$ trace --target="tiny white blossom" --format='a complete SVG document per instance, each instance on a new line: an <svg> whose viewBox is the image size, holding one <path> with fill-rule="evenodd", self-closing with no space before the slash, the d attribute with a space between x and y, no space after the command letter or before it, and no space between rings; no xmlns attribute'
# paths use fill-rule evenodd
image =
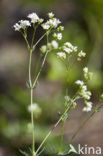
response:
<svg viewBox="0 0 103 156"><path fill-rule="evenodd" d="M64 47L65 45L67 49L68 48L75 52L77 51L77 47L72 45L70 42L66 42L65 44L64 42Z"/></svg>
<svg viewBox="0 0 103 156"><path fill-rule="evenodd" d="M20 21L20 25L22 29L24 29L29 26L31 26L30 22L27 20L20 20L19 23Z"/></svg>
<svg viewBox="0 0 103 156"><path fill-rule="evenodd" d="M59 26L57 29L57 31L63 31L64 29L64 27L63 26Z"/></svg>
<svg viewBox="0 0 103 156"><path fill-rule="evenodd" d="M91 111L92 107L92 102L86 102L86 105L83 109L83 111L87 112Z"/></svg>
<svg viewBox="0 0 103 156"><path fill-rule="evenodd" d="M47 49L47 46L45 45L43 45L40 49L42 53L45 53Z"/></svg>
<svg viewBox="0 0 103 156"><path fill-rule="evenodd" d="M44 30L48 30L50 27L51 26L46 23L45 23L41 25Z"/></svg>
<svg viewBox="0 0 103 156"><path fill-rule="evenodd" d="M64 49L63 50L69 54L72 52L72 49L68 48L69 47L64 47Z"/></svg>
<svg viewBox="0 0 103 156"><path fill-rule="evenodd" d="M82 92L87 91L87 86L86 85L82 85L81 90L84 91Z"/></svg>
<svg viewBox="0 0 103 156"><path fill-rule="evenodd" d="M86 67L84 67L83 70L84 73L88 73L88 68Z"/></svg>
<svg viewBox="0 0 103 156"><path fill-rule="evenodd" d="M44 19L40 18L38 21L39 24L43 23Z"/></svg>
<svg viewBox="0 0 103 156"><path fill-rule="evenodd" d="M32 13L27 16L27 17L31 19L31 22L35 24L37 21L38 23L39 18L37 14L36 13Z"/></svg>
<svg viewBox="0 0 103 156"><path fill-rule="evenodd" d="M51 43L52 47L55 49L59 48L58 47L58 44L56 40L53 40Z"/></svg>
<svg viewBox="0 0 103 156"><path fill-rule="evenodd" d="M21 28L20 24L16 23L13 27L14 27L15 31L19 31Z"/></svg>
<svg viewBox="0 0 103 156"><path fill-rule="evenodd" d="M81 58L86 56L86 53L81 50L78 54L78 56L77 60L80 61L81 61Z"/></svg>
<svg viewBox="0 0 103 156"><path fill-rule="evenodd" d="M27 20L21 20L13 26L15 30L15 31L19 31L21 29L25 29L27 27L31 26L30 22Z"/></svg>
<svg viewBox="0 0 103 156"><path fill-rule="evenodd" d="M49 18L53 18L54 16L55 15L51 12L49 13L48 14Z"/></svg>
<svg viewBox="0 0 103 156"><path fill-rule="evenodd" d="M84 84L84 82L80 80L78 80L74 83L81 86L85 85Z"/></svg>
<svg viewBox="0 0 103 156"><path fill-rule="evenodd" d="M63 52L58 52L57 55L57 57L61 58L66 59L66 54Z"/></svg>
<svg viewBox="0 0 103 156"><path fill-rule="evenodd" d="M67 42L63 44L69 48L73 49L73 45L69 42Z"/></svg>
<svg viewBox="0 0 103 156"><path fill-rule="evenodd" d="M53 37L59 40L63 39L62 38L62 33L55 33L54 32Z"/></svg>

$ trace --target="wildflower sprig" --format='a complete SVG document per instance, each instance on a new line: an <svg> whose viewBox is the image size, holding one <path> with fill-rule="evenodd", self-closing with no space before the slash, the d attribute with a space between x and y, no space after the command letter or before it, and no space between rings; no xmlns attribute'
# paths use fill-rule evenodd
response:
<svg viewBox="0 0 103 156"><path fill-rule="evenodd" d="M27 19L18 21L19 22L14 25L14 30L20 32L23 36L27 45L27 46L29 53L28 77L27 86L30 91L30 105L28 106L28 110L31 114L31 122L30 126L32 131L32 147L31 154L32 156L36 156L40 155L40 151L42 147L46 141L53 131L58 125L61 121L62 126L61 131L61 137L60 135L61 141L60 148L58 152L57 151L57 155L64 155L69 154L72 150L76 151L75 150L71 144L72 141L78 133L93 115L97 112L102 108L102 105L98 106L95 107L92 114L83 122L80 127L75 133L71 139L70 142L69 147L71 148L69 152L66 153L63 149L63 141L64 129L64 125L69 115L69 111L76 108L77 104L77 100L82 98L84 101L85 107L84 105L83 111L88 112L92 110L92 103L90 100L92 94L91 93L87 88L87 81L91 79L92 77L92 73L90 72L89 71L87 67L84 67L83 70L84 80L78 80L74 83L78 86L78 89L74 96L70 97L69 94L67 85L66 94L64 98L64 112L62 112L58 120L53 127L48 133L43 140L40 145L36 150L35 147L35 126L34 117L36 117L41 113L41 109L38 104L34 102L33 96L33 92L34 90L37 86L39 77L44 66L47 56L50 52L56 51L56 55L58 59L59 59L63 62L66 67L66 72L68 72L69 71L70 59L74 55L77 61L81 61L86 55L86 53L81 50L79 50L77 46L72 45L70 42L66 42L60 45L59 46L59 41L62 40L63 35L62 34L63 29L64 31L64 27L60 25L61 21L55 17L54 13L51 12L47 14L49 19L46 21L38 16L36 13L32 13L27 16L28 20ZM32 78L32 74L31 70L32 64L32 53L35 51L36 47L39 43L45 36L46 40L46 44L41 46L39 49L43 57L43 60L39 69L35 77ZM44 32L44 33L39 39L35 44L35 37L36 31L39 27L40 25ZM33 33L31 39L31 41L28 41L28 37L29 27L33 27ZM30 156L25 152L21 151L21 153L25 155L26 156ZM51 35L53 39L51 41L49 38L50 34ZM103 93L99 99L103 100Z"/></svg>

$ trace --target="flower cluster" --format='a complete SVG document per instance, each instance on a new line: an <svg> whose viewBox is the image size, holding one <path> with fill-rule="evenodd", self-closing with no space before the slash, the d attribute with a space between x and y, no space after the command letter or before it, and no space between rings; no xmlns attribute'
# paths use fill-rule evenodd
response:
<svg viewBox="0 0 103 156"><path fill-rule="evenodd" d="M23 30L32 25L31 24L28 20L20 20L19 22L14 25L15 32L16 31L20 31L20 29L24 29Z"/></svg>
<svg viewBox="0 0 103 156"><path fill-rule="evenodd" d="M68 54L70 54L68 55L73 54L74 51L74 53L77 52L77 46L73 46L70 42L67 42L62 45L64 46L62 46L58 49L62 51L60 52L58 52L57 55L59 58L64 58L65 60Z"/></svg>
<svg viewBox="0 0 103 156"><path fill-rule="evenodd" d="M54 33L53 36L55 39L60 40L62 39L62 33Z"/></svg>
<svg viewBox="0 0 103 156"><path fill-rule="evenodd" d="M92 107L92 103L87 101L90 100L91 96L91 92L87 90L87 86L85 85L83 81L79 80L78 80L74 83L78 85L79 85L79 91L78 92L79 96L85 100L86 107L84 107L83 111L87 111L87 110L90 111ZM90 106L91 103L91 108ZM89 106L89 110L88 108ZM89 103L89 104L88 105L88 103ZM88 109L86 109L86 108L87 108Z"/></svg>
<svg viewBox="0 0 103 156"><path fill-rule="evenodd" d="M54 14L51 12L52 13L48 13L48 15L50 19L46 22L42 24L43 29L48 30L48 29L57 28L57 26L61 23L59 19L55 18L54 19Z"/></svg>
<svg viewBox="0 0 103 156"><path fill-rule="evenodd" d="M47 22L43 23L44 19L40 18L39 17L36 13L32 13L27 16L28 19L29 17L30 21L28 20L22 20L17 23L13 26L15 30L16 31L20 31L21 29L25 30L27 27L31 26L31 23L35 24L38 23L39 24L44 23L41 25L43 29L47 30L51 28L57 28L60 23L61 23L59 19L55 18L54 19L54 15L51 11L51 13L48 13L49 19ZM58 31L62 31L64 29L62 26L58 28Z"/></svg>
<svg viewBox="0 0 103 156"><path fill-rule="evenodd" d="M83 108L83 111L87 112L91 111L92 107L92 102L87 102L86 100L85 104L87 105Z"/></svg>
<svg viewBox="0 0 103 156"><path fill-rule="evenodd" d="M93 73L88 71L88 69L89 68L85 67L83 69L84 74L84 78L87 80L90 80L92 77Z"/></svg>
<svg viewBox="0 0 103 156"><path fill-rule="evenodd" d="M81 50L78 54L77 60L80 61L82 60L80 59L86 56L86 53Z"/></svg>

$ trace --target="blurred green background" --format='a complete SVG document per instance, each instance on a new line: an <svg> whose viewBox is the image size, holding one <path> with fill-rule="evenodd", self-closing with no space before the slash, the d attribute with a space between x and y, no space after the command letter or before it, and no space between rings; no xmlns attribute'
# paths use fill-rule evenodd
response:
<svg viewBox="0 0 103 156"><path fill-rule="evenodd" d="M28 52L24 41L22 37L19 32L14 32L13 28L13 24L17 22L18 20L23 19L31 12L35 12L41 17L47 19L47 13L52 11L62 22L65 27L63 34L63 42L68 41L77 46L81 49L87 53L87 57L80 63L72 64L70 68L69 77L67 74L63 65L56 57L54 53L49 54L46 63L39 79L39 83L38 87L34 90L34 98L36 103L38 103L42 110L40 116L36 117L35 121L36 131L36 140L37 146L46 134L52 125L59 117L58 111L63 112L65 88L68 84L70 96L75 92L74 81L82 78L82 67L87 66L94 72L93 79L89 84L89 88L93 91L94 95L93 94L92 100L96 103L99 95L103 90L103 0L1 0L0 3L0 156L6 156L7 154L11 156L20 155L18 151L19 148L25 148L30 145L31 141L31 136L29 132L30 115L27 109L30 102L29 92L26 86L26 82L28 78ZM103 136L102 138L103 127L101 123L103 122L102 115L103 111L99 112L87 126L87 129L83 129L81 133L74 141L75 145L77 143L88 144L94 146L98 145L103 145ZM80 104L76 110L71 113L70 118L65 126L65 132L64 136L67 142L82 121L86 115L85 113L81 113L82 105L81 101ZM36 62L38 61L39 49L38 46L35 53L33 56L33 71L34 71ZM55 130L54 135L50 137L49 141L53 139L56 143L54 136L59 135L60 131L60 127ZM36 39L40 37L43 31L41 30L37 32ZM29 35L33 34L30 30ZM40 45L44 43L43 40Z"/></svg>

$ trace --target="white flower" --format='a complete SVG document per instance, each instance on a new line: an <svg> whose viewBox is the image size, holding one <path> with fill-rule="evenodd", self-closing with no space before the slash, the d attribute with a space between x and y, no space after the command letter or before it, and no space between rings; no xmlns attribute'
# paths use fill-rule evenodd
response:
<svg viewBox="0 0 103 156"><path fill-rule="evenodd" d="M83 111L87 112L91 111L92 107L92 102L86 102L86 105L83 109Z"/></svg>
<svg viewBox="0 0 103 156"><path fill-rule="evenodd" d="M13 27L14 27L15 31L19 31L21 28L20 24L16 23Z"/></svg>
<svg viewBox="0 0 103 156"><path fill-rule="evenodd" d="M37 14L36 13L32 13L27 16L27 17L31 19L31 22L35 24L37 21L38 23L39 18Z"/></svg>
<svg viewBox="0 0 103 156"><path fill-rule="evenodd" d="M55 33L54 32L53 37L59 40L63 39L62 38L62 33Z"/></svg>
<svg viewBox="0 0 103 156"><path fill-rule="evenodd" d="M81 86L85 85L84 84L84 82L80 80L78 80L74 83Z"/></svg>
<svg viewBox="0 0 103 156"><path fill-rule="evenodd" d="M53 18L54 16L55 15L51 12L49 13L48 14L49 18Z"/></svg>
<svg viewBox="0 0 103 156"><path fill-rule="evenodd" d="M21 29L25 29L27 27L31 26L30 22L27 20L21 20L13 26L15 30L15 31L19 31Z"/></svg>
<svg viewBox="0 0 103 156"><path fill-rule="evenodd" d="M78 54L78 56L77 60L80 61L82 57L85 57L86 55L86 53L81 50Z"/></svg>
<svg viewBox="0 0 103 156"><path fill-rule="evenodd" d="M88 68L86 67L84 67L83 70L84 73L88 73Z"/></svg>
<svg viewBox="0 0 103 156"><path fill-rule="evenodd" d="M72 52L72 49L71 49L67 47L66 46L63 50L69 54Z"/></svg>
<svg viewBox="0 0 103 156"><path fill-rule="evenodd" d="M71 49L71 53L72 51L76 52L77 51L77 47L72 45L70 42L66 42L65 44L64 42L64 46L67 48Z"/></svg>
<svg viewBox="0 0 103 156"><path fill-rule="evenodd" d="M56 40L53 40L51 43L52 47L55 49L59 48L58 47L58 44Z"/></svg>
<svg viewBox="0 0 103 156"><path fill-rule="evenodd" d="M43 23L44 19L40 18L38 21L39 24Z"/></svg>
<svg viewBox="0 0 103 156"><path fill-rule="evenodd" d="M19 20L21 28L24 29L29 26L31 26L30 22L27 20L21 20L20 22Z"/></svg>
<svg viewBox="0 0 103 156"><path fill-rule="evenodd" d="M73 49L73 45L69 42L67 42L63 44L69 48Z"/></svg>
<svg viewBox="0 0 103 156"><path fill-rule="evenodd" d="M46 23L45 23L41 25L43 28L43 29L48 30L50 27L51 26Z"/></svg>
<svg viewBox="0 0 103 156"><path fill-rule="evenodd" d="M47 46L45 45L43 45L40 49L42 53L45 53L47 49Z"/></svg>
<svg viewBox="0 0 103 156"><path fill-rule="evenodd" d="M77 50L77 46L74 46L73 48L74 52L77 52L78 48Z"/></svg>
<svg viewBox="0 0 103 156"><path fill-rule="evenodd" d="M83 109L84 112L88 112L91 111L91 108L85 107Z"/></svg>
<svg viewBox="0 0 103 156"><path fill-rule="evenodd" d="M57 55L57 57L61 58L66 59L66 54L63 52L58 52Z"/></svg>
<svg viewBox="0 0 103 156"><path fill-rule="evenodd" d="M71 101L70 100L70 97L68 96L66 96L64 97L67 102Z"/></svg>
<svg viewBox="0 0 103 156"><path fill-rule="evenodd" d="M64 27L63 26L59 26L57 29L57 31L63 31L64 29Z"/></svg>
<svg viewBox="0 0 103 156"><path fill-rule="evenodd" d="M46 23L42 24L43 29L49 30L47 29L51 28L56 28L58 25L59 24L61 23L59 19L55 18L51 18L53 19L49 19Z"/></svg>
<svg viewBox="0 0 103 156"><path fill-rule="evenodd" d="M47 22L50 26L51 24L51 27L55 28L61 23L59 19L55 18L51 18L53 19L49 19Z"/></svg>
<svg viewBox="0 0 103 156"><path fill-rule="evenodd" d="M31 111L29 112L33 111L33 112L37 110L38 108L38 104L37 103L33 103L33 104L28 106L28 111Z"/></svg>

